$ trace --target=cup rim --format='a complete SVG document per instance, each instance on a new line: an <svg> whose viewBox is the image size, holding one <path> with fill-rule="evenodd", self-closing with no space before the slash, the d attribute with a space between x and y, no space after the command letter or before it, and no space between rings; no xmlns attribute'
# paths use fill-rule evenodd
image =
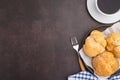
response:
<svg viewBox="0 0 120 80"><path fill-rule="evenodd" d="M96 7L98 11L99 12L104 15L106 16L110 16L115 14L119 12L120 10L119 8L116 12L112 13L108 14L110 13L106 13L102 11L101 11L98 5L98 0L94 0L96 1L95 4Z"/></svg>

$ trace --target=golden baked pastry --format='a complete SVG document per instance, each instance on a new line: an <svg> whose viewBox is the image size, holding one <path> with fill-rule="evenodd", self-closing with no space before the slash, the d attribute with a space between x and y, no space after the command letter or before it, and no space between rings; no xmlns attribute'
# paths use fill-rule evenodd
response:
<svg viewBox="0 0 120 80"><path fill-rule="evenodd" d="M115 57L120 58L120 46L118 46L114 48L113 52L115 56Z"/></svg>
<svg viewBox="0 0 120 80"><path fill-rule="evenodd" d="M90 57L93 57L101 53L105 50L105 48L95 41L93 37L87 37L86 42L85 40L85 45L83 45L83 49L86 55Z"/></svg>
<svg viewBox="0 0 120 80"><path fill-rule="evenodd" d="M83 49L86 55L90 57L93 57L101 53L105 50L106 43L106 39L105 41L104 36L102 32L95 30L93 30L90 35L90 37L89 35L85 41L85 44L83 45Z"/></svg>
<svg viewBox="0 0 120 80"><path fill-rule="evenodd" d="M107 42L107 47L106 47L108 51L112 52L112 54L113 52L116 57L120 57L120 46L119 48L120 44L120 34L115 33L111 33L113 34L110 34L106 40Z"/></svg>
<svg viewBox="0 0 120 80"><path fill-rule="evenodd" d="M119 66L119 62L118 61L111 52L108 52L106 51L93 58L92 63L93 66L95 70L95 73L100 76L108 76L112 74L117 70Z"/></svg>
<svg viewBox="0 0 120 80"><path fill-rule="evenodd" d="M105 38L103 37L105 37L103 33L97 30L93 30L90 35L91 36L95 39L95 41L102 45L104 47L105 47L107 43L106 42Z"/></svg>

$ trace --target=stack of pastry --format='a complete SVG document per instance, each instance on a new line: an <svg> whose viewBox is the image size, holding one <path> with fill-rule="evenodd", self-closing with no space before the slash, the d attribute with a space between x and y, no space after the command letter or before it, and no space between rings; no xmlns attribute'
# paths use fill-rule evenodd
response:
<svg viewBox="0 0 120 80"><path fill-rule="evenodd" d="M90 35L90 36L87 37L85 41L85 44L83 45L83 49L86 55L90 57L92 57L92 64L95 70L95 73L100 76L108 76L112 74L117 70L119 66L119 61L118 63L117 57L120 57L120 34L116 34L114 33L109 35L107 39L104 38L104 34L101 32L97 30L93 30Z"/></svg>

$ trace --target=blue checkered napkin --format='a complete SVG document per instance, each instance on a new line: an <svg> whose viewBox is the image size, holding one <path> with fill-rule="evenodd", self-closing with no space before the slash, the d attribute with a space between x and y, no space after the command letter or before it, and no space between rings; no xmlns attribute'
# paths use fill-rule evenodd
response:
<svg viewBox="0 0 120 80"><path fill-rule="evenodd" d="M99 80L97 78L90 73L85 71L84 72L80 72L76 74L68 76L68 80Z"/></svg>
<svg viewBox="0 0 120 80"><path fill-rule="evenodd" d="M85 71L84 72L80 72L76 74L68 76L68 80L98 80L98 78L97 78L90 73ZM120 74L117 75L107 79L108 80L120 80Z"/></svg>
<svg viewBox="0 0 120 80"><path fill-rule="evenodd" d="M110 78L107 79L109 80L120 80L120 74L117 75Z"/></svg>

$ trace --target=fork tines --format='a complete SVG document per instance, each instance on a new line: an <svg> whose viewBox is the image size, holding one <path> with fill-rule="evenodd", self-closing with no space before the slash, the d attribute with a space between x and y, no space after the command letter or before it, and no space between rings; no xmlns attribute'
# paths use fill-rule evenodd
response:
<svg viewBox="0 0 120 80"><path fill-rule="evenodd" d="M74 45L78 44L77 38L76 37L72 37L71 40L72 45Z"/></svg>

